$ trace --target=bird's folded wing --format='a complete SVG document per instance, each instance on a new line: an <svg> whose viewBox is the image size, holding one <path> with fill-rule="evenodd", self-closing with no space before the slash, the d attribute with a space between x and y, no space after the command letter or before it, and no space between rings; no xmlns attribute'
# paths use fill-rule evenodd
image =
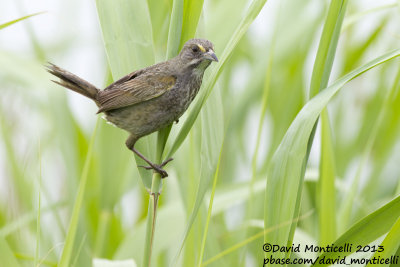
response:
<svg viewBox="0 0 400 267"><path fill-rule="evenodd" d="M154 98L160 96L173 87L176 82L176 77L162 73L143 73L140 75L131 75L130 80L128 75L108 87L104 90L99 92L97 99L99 106L98 113L128 106L140 103Z"/></svg>

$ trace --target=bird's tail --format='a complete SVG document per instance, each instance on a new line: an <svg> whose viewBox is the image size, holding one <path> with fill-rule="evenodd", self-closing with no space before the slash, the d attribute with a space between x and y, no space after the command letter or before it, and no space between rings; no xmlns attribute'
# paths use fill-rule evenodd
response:
<svg viewBox="0 0 400 267"><path fill-rule="evenodd" d="M96 102L97 95L99 91L95 86L75 75L51 63L46 66L48 72L54 75L60 79L60 81L52 81L62 86L72 90L89 98Z"/></svg>

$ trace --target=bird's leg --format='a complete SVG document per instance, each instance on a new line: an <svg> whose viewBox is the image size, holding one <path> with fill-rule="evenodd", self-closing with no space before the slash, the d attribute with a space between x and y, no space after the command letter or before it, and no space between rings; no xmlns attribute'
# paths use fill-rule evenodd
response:
<svg viewBox="0 0 400 267"><path fill-rule="evenodd" d="M160 174L162 178L164 178L168 176L168 173L164 170L161 168L163 167L169 162L174 159L170 158L168 159L161 164L159 165L153 163L137 150L134 147L134 145L136 141L136 139L131 135L126 142L127 147L131 150L141 158L148 164L151 166L138 166L149 170L152 169Z"/></svg>

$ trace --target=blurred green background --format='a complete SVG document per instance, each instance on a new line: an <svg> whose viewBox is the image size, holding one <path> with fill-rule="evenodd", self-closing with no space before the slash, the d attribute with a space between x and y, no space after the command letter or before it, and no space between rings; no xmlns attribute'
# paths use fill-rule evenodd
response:
<svg viewBox="0 0 400 267"><path fill-rule="evenodd" d="M262 266L264 255L261 245L272 237L265 233L277 230L267 223L271 214L282 214L294 208L294 213L288 212L291 224L296 230L287 244L330 244L338 240L361 244L385 244L387 255L399 255L400 225L400 206L398 198L400 191L400 90L399 60L391 60L348 83L331 101L316 130L304 176L291 174L293 166L279 157L278 148L302 159L307 155L279 145L296 116L314 94L311 89L319 70L325 73L317 89L323 89L354 69L400 46L400 7L398 1L342 1L341 13L330 18L334 8L330 1L309 0L291 1L206 0L202 1L157 0L79 1L8 1L2 0L0 14L0 25L38 11L43 13L0 29L0 256L8 266L55 266L60 262L66 266L91 266L93 257L116 260L133 259L141 267L145 236L150 172L138 171L133 155L124 145L127 134L96 117L96 106L89 100L55 85L43 68L47 61L57 64L102 88L123 75L175 55L186 40L194 36L209 39L214 43L220 62L207 69L202 91L177 125L173 124L164 155L173 154L174 160L166 168L170 176L164 180L158 207L152 266ZM157 134L153 134L139 143L145 155L155 155ZM315 60L324 40L330 44L327 63L321 65ZM295 200L270 201L270 192L296 192ZM336 22L337 48L334 38L329 39L323 28ZM272 180L275 168L297 180ZM81 203L77 199L77 191L84 193ZM374 253L370 251L357 257L371 257ZM290 257L316 257L293 253ZM65 243L71 250L69 257L65 251ZM76 227L76 235L71 233L71 225ZM281 220L278 229L289 222ZM306 147L308 138L304 142L298 145ZM196 109L202 107L197 117ZM330 69L329 56L333 64Z"/></svg>

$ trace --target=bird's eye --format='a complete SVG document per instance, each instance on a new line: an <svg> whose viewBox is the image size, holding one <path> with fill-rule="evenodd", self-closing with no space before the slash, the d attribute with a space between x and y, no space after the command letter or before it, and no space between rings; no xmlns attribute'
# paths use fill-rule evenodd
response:
<svg viewBox="0 0 400 267"><path fill-rule="evenodd" d="M193 52L195 53L199 52L199 47L197 46L193 46L192 49Z"/></svg>

